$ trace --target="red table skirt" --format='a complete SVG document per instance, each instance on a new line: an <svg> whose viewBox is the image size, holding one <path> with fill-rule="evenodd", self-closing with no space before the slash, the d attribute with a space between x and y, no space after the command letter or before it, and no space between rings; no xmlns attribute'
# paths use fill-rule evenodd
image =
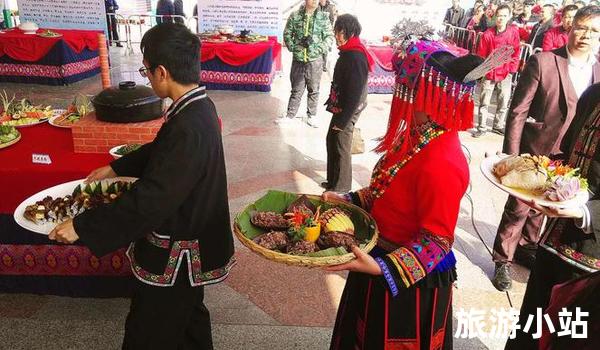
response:
<svg viewBox="0 0 600 350"><path fill-rule="evenodd" d="M62 37L56 38L47 38L36 35L25 34L18 29L14 29L0 35L0 57L7 55L13 59L21 61L32 62L38 61L43 57L60 41L62 41L77 53L81 53L85 48L94 51L98 49L98 31L80 30L50 29L53 31L62 34Z"/></svg>
<svg viewBox="0 0 600 350"><path fill-rule="evenodd" d="M268 41L248 44L244 44L233 42L216 43L210 42L202 42L201 51L201 61L204 62L218 58L224 63L233 66L239 66L247 64L264 54L267 50L271 49L273 59L279 56L282 48L281 44L277 42L277 37L270 37Z"/></svg>

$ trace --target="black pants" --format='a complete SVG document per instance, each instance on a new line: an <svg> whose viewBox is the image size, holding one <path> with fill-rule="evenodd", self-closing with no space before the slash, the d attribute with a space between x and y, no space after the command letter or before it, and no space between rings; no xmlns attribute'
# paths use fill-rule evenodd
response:
<svg viewBox="0 0 600 350"><path fill-rule="evenodd" d="M108 30L109 40L112 41L119 41L119 34L117 28L117 21L115 17L116 16L111 16L107 15L107 20Z"/></svg>
<svg viewBox="0 0 600 350"><path fill-rule="evenodd" d="M327 158L327 174L328 190L339 192L349 192L352 184L352 157L351 152L354 127L359 117L361 112L357 111L353 116L351 121L346 128L341 131L332 130L336 120L336 115L333 115L329 126L329 130L326 138Z"/></svg>
<svg viewBox="0 0 600 350"><path fill-rule="evenodd" d="M210 318L209 312L203 302L204 294L204 287L190 287L187 269L182 267L179 271L177 281L173 287L156 287L138 281L131 304L125 327L125 335L122 350L171 350L196 350L213 349Z"/></svg>

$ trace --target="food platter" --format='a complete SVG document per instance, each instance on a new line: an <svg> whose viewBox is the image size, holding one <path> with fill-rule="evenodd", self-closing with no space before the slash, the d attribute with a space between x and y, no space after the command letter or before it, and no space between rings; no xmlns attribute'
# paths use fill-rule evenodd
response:
<svg viewBox="0 0 600 350"><path fill-rule="evenodd" d="M321 249L309 252L297 252L291 253L279 248L270 248L260 243L263 236L279 233L280 229L273 230L257 227L254 216L258 214L280 213L302 197L306 197L312 204L319 207L324 217L328 211L335 210L344 211L354 227L352 234L356 240L354 244L358 245L363 252L369 252L376 244L378 236L378 230L375 221L366 211L350 203L339 201L332 201L324 202L320 196L299 194L270 190L262 197L248 206L234 218L234 232L239 241L253 252L269 260L294 266L315 267L331 266L345 263L355 259L355 255L344 246L321 246L321 237L317 237L317 244ZM320 222L321 229L330 225ZM324 231L321 236L328 235Z"/></svg>
<svg viewBox="0 0 600 350"><path fill-rule="evenodd" d="M483 160L480 166L480 169L486 179L503 191L523 201L534 201L541 206L567 208L572 207L578 207L585 204L589 199L589 194L587 190L582 189L576 194L574 198L564 201L554 201L547 199L542 195L525 190L513 188L503 185L496 176L493 171L494 165L504 159L508 155L494 155L488 157Z"/></svg>
<svg viewBox="0 0 600 350"><path fill-rule="evenodd" d="M0 143L0 149L2 149L10 146L15 144L20 141L21 137L21 135L17 130L18 135L16 138L8 142L4 143Z"/></svg>
<svg viewBox="0 0 600 350"><path fill-rule="evenodd" d="M66 111L66 109L54 109L53 112L53 116L48 119L48 123L53 126L60 128L65 128L69 129L76 123L70 123L66 124L59 122L59 118L61 118Z"/></svg>
<svg viewBox="0 0 600 350"><path fill-rule="evenodd" d="M15 123L10 123L15 121L17 120L8 121L5 121L0 124L3 125L8 125L13 126L16 128L22 128L29 127L44 123L48 121L48 118L44 118L42 119L38 119L35 121L30 122L32 123L22 124L18 124L12 125Z"/></svg>
<svg viewBox="0 0 600 350"><path fill-rule="evenodd" d="M50 196L54 198L67 196L72 194L75 188L79 185L83 185L85 179L81 179L57 185L44 190L37 193L24 200L15 210L14 214L13 214L15 222L20 226L30 231L44 235L48 235L57 224L54 222L50 222L43 224L37 224L25 218L24 215L26 207L32 205L48 196ZM110 184L119 181L132 182L136 180L136 178L130 177L118 177L100 181L103 183Z"/></svg>

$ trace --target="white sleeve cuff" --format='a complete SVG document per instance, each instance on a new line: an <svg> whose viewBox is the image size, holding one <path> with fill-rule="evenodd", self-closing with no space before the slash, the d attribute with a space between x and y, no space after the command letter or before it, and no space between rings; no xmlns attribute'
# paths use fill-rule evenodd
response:
<svg viewBox="0 0 600 350"><path fill-rule="evenodd" d="M575 225L583 231L588 234L592 233L593 231L591 219L591 215L587 206L585 205L580 208L583 210L583 217L575 220Z"/></svg>

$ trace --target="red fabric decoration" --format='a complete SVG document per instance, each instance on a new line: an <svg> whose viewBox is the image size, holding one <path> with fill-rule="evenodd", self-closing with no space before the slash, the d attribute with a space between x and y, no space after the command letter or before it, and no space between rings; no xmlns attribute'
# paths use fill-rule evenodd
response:
<svg viewBox="0 0 600 350"><path fill-rule="evenodd" d="M362 52L366 56L368 63L369 67L369 71L373 71L374 64L375 62L371 54L363 44L359 37L353 36L343 45L337 47L341 51L355 51Z"/></svg>
<svg viewBox="0 0 600 350"><path fill-rule="evenodd" d="M400 90L394 94L391 105L388 123L387 131L385 135L379 139L379 143L375 149L375 151L380 153L385 152L389 150L395 138L396 133L399 126L402 120L402 111L404 104L405 104L403 100L404 94L404 88L400 85Z"/></svg>
<svg viewBox="0 0 600 350"><path fill-rule="evenodd" d="M280 54L281 48L281 44L278 43L276 37L269 37L269 41L249 44L242 44L234 42L215 43L211 42L202 42L201 49L201 62L205 62L213 59L218 58L226 64L233 66L240 66L248 63L260 56L264 54L267 50L272 49L272 57L275 58Z"/></svg>
<svg viewBox="0 0 600 350"><path fill-rule="evenodd" d="M426 79L424 69L423 69L420 75L417 88L417 94L415 100L415 104L414 109L417 111L424 111L425 109L425 81Z"/></svg>
<svg viewBox="0 0 600 350"><path fill-rule="evenodd" d="M426 92L425 97L424 107L425 113L431 116L432 112L433 87L434 83L433 73L433 69L430 69L428 76Z"/></svg>
<svg viewBox="0 0 600 350"><path fill-rule="evenodd" d="M54 32L62 34L62 36L57 38L49 38L41 37L37 35L27 34L18 29L14 29L6 32L0 36L0 57L6 55L15 60L30 62L38 61L45 56L58 42L62 41L78 54L85 48L94 51L98 50L98 34L103 31L82 30L50 29ZM38 32L42 32L41 28Z"/></svg>
<svg viewBox="0 0 600 350"><path fill-rule="evenodd" d="M440 76L441 76L438 72L433 89L432 107L431 111L430 116L433 120L437 120L439 115L438 110L439 110L441 87L439 86L440 82Z"/></svg>
<svg viewBox="0 0 600 350"><path fill-rule="evenodd" d="M453 83L453 87L450 94L448 101L447 108L447 112L446 123L445 125L447 129L454 129L456 125L456 120L455 116L456 108L456 85L457 84Z"/></svg>
<svg viewBox="0 0 600 350"><path fill-rule="evenodd" d="M441 94L439 100L440 100L439 104L438 115L437 119L436 119L440 125L444 126L447 118L448 118L447 111L447 98L448 100L447 92L448 84L447 79L444 83L444 85L441 89Z"/></svg>
<svg viewBox="0 0 600 350"><path fill-rule="evenodd" d="M470 92L466 94L466 101L465 106L466 106L463 113L462 128L461 130L467 130L473 127L474 102L472 98L471 92Z"/></svg>

